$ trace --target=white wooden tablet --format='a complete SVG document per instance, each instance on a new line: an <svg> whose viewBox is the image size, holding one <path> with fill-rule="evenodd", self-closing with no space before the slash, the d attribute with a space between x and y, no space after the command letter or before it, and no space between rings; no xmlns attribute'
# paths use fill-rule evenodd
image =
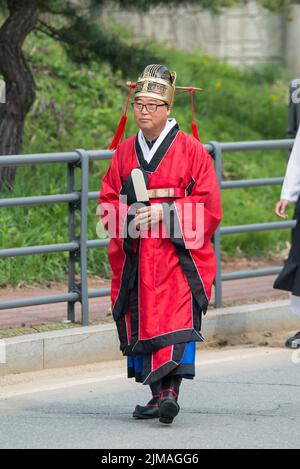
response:
<svg viewBox="0 0 300 469"><path fill-rule="evenodd" d="M137 202L149 202L149 196L147 190L147 189L142 171L138 168L136 168L131 171L131 175L135 192Z"/></svg>

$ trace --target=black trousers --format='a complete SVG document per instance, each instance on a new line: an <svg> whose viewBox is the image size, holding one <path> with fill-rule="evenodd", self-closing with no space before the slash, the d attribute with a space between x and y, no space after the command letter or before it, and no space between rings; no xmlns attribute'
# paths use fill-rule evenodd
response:
<svg viewBox="0 0 300 469"><path fill-rule="evenodd" d="M296 205L293 217L294 220L299 220L300 218L300 198L299 196L297 203L296 201ZM295 227L292 231L291 238L292 236L292 241L291 239L292 244L296 242L295 237Z"/></svg>
<svg viewBox="0 0 300 469"><path fill-rule="evenodd" d="M299 248L300 242L300 197L297 202L294 217L297 221L296 227L292 230L292 234L291 236L292 240L291 247L288 258L285 263L283 268L279 275L276 279L273 286L277 289L291 292L294 296L300 296L300 252Z"/></svg>

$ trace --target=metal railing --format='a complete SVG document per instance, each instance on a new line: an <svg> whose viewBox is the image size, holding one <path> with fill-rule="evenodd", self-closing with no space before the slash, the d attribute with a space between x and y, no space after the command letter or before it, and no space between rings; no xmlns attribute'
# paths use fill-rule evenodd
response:
<svg viewBox="0 0 300 469"><path fill-rule="evenodd" d="M0 166L12 166L23 165L63 163L67 164L67 194L60 194L48 196L39 196L4 199L0 200L0 208L43 204L64 203L68 204L68 243L35 246L0 250L0 258L64 252L69 252L69 262L68 293L57 295L46 296L1 302L0 310L63 302L68 302L67 317L71 322L75 322L75 304L78 300L81 304L81 319L82 325L89 325L89 309L88 298L108 296L111 289L88 290L87 265L87 250L91 248L100 248L108 246L109 240L87 240L87 224L88 200L98 200L99 192L88 192L89 160L105 160L111 158L112 154L110 151L87 151L79 149L73 152L67 153L4 156L0 157ZM75 170L81 170L81 186L79 191L75 191ZM75 217L78 210L80 214L80 234L76 235L76 224ZM76 283L75 272L75 265L77 261L80 266L80 281Z"/></svg>
<svg viewBox="0 0 300 469"><path fill-rule="evenodd" d="M88 290L87 265L87 250L93 248L102 248L108 246L110 240L87 240L87 224L88 204L89 200L98 200L99 192L88 192L89 161L96 160L106 160L112 158L112 152L106 150L98 151L88 151L79 148L73 152L45 154L4 156L0 156L0 166L15 166L22 165L63 163L67 165L67 193L47 196L36 196L0 199L0 208L62 203L68 204L68 242L59 244L33 246L0 250L0 258L64 252L69 252L68 292L64 294L29 298L2 302L0 304L0 310L63 302L67 302L67 317L69 321L75 322L75 302L81 302L81 319L82 325L89 325L89 298L101 297L110 295L110 288ZM258 231L280 229L289 229L295 227L295 221L223 227L219 227L214 234L214 245L217 261L217 275L215 281L215 308L222 307L222 281L262 276L279 273L281 267L266 269L260 269L222 274L221 263L221 236L226 235ZM270 141L243 142L229 143L209 142L206 147L215 159L215 167L221 190L229 189L282 184L284 178L278 178L235 181L222 181L222 152L286 149L292 148L293 140L277 140ZM81 185L80 190L75 190L75 171L81 171ZM80 234L76 235L76 224L75 217L78 210L80 214ZM75 265L78 261L80 268L80 280L76 283L75 272Z"/></svg>
<svg viewBox="0 0 300 469"><path fill-rule="evenodd" d="M282 266L260 269L232 272L222 274L221 257L221 236L235 234L283 229L291 229L295 227L297 221L290 221L286 222L277 222L250 224L224 227L218 227L214 236L214 245L217 261L217 274L215 280L215 308L222 308L222 282L232 280L259 277L278 274L281 270ZM241 188L256 187L275 185L281 185L283 182L283 178L264 178L252 180L226 181L222 181L222 157L223 153L228 152L253 151L264 150L268 151L273 150L287 150L292 148L294 140L276 140L260 141L238 142L221 143L217 142L209 142L209 149L215 160L215 167L219 182L222 190Z"/></svg>

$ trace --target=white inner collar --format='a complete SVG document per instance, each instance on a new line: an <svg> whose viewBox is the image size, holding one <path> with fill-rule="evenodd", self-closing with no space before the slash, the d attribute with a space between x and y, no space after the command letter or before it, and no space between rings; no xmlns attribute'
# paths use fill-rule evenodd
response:
<svg viewBox="0 0 300 469"><path fill-rule="evenodd" d="M176 119L172 118L174 119L168 119L165 127L159 136L154 144L151 149L149 148L142 130L139 130L138 135L138 140L145 160L149 163L164 139L174 126L177 124Z"/></svg>

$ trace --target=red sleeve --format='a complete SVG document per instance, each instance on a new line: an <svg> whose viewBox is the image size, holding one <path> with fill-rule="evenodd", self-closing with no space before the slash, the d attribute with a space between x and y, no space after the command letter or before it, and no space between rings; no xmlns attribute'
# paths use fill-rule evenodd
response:
<svg viewBox="0 0 300 469"><path fill-rule="evenodd" d="M123 246L123 250L130 253L135 252L136 248L136 239L130 237L128 229L129 225L133 220L134 216L134 211L128 206L127 201L120 193L123 186L123 182L121 178L119 166L120 162L120 154L118 149L113 156L109 167L103 178L99 198L101 219L105 229L108 233L110 237L115 239L119 244Z"/></svg>
<svg viewBox="0 0 300 469"><path fill-rule="evenodd" d="M119 235L120 199L120 192L122 187L122 183L120 177L119 167L118 163L119 155L118 150L113 155L110 165L103 178L102 181L99 198L99 203L101 207L101 218L104 226L111 238L120 236Z"/></svg>

